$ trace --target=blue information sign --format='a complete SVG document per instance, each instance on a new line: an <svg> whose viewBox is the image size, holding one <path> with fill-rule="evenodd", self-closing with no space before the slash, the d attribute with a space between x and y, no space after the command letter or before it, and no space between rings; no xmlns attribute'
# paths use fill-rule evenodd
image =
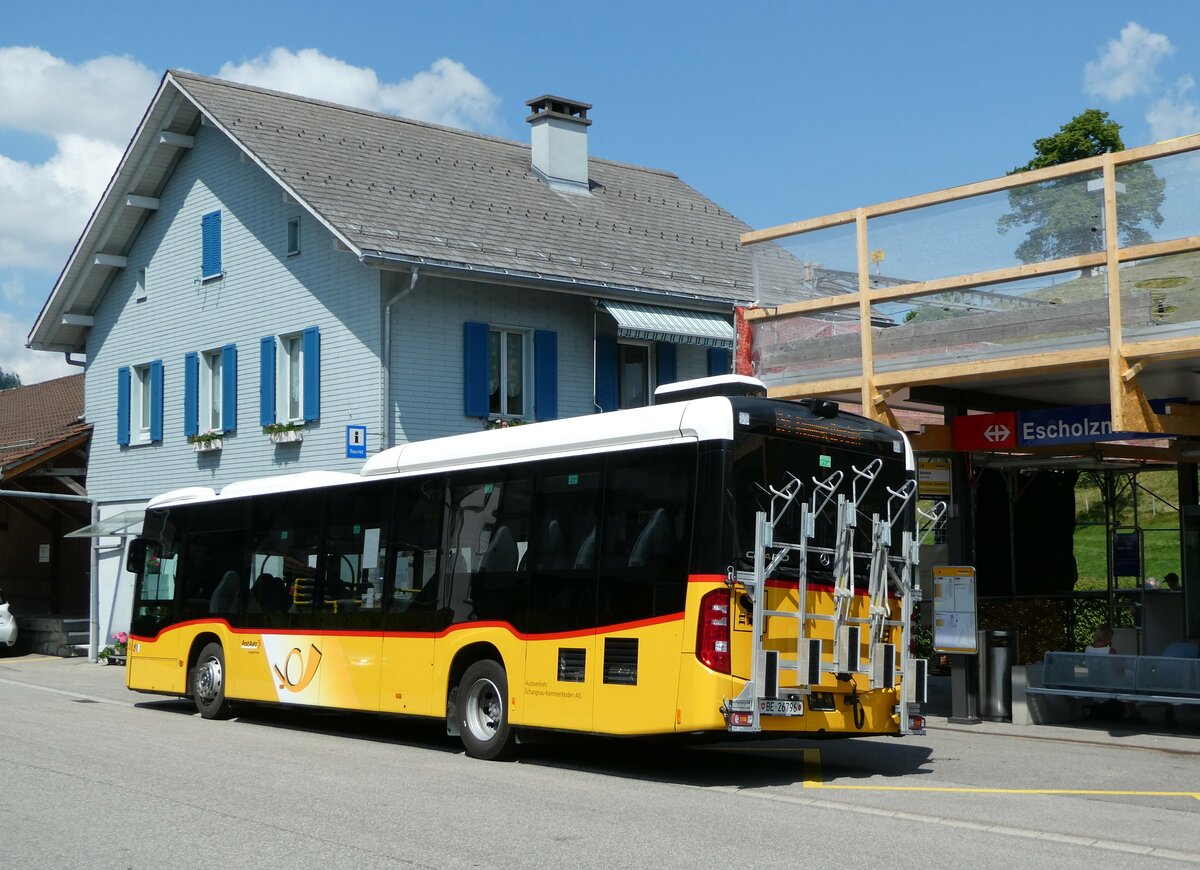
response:
<svg viewBox="0 0 1200 870"><path fill-rule="evenodd" d="M352 458L365 459L367 454L367 426L349 425L346 428L346 458Z"/></svg>

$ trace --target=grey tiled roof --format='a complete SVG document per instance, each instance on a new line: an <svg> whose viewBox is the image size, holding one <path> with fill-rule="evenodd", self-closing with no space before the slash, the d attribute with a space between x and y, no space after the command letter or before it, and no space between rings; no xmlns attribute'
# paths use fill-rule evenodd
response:
<svg viewBox="0 0 1200 870"><path fill-rule="evenodd" d="M361 251L531 275L744 302L754 298L750 258L737 239L750 228L670 173L590 157L591 197L554 192L530 168L530 145L180 72L170 72L176 83L318 214Z"/></svg>

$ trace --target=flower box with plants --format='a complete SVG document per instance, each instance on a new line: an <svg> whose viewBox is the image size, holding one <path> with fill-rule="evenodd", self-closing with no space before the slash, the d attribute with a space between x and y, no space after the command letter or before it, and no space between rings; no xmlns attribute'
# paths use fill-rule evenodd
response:
<svg viewBox="0 0 1200 870"><path fill-rule="evenodd" d="M485 420L482 427L487 430L509 428L526 424L528 421L523 419L499 417L492 417Z"/></svg>
<svg viewBox="0 0 1200 870"><path fill-rule="evenodd" d="M99 651L97 655L98 661L108 664L125 665L128 646L128 632L121 631L112 636L113 642Z"/></svg>
<svg viewBox="0 0 1200 870"><path fill-rule="evenodd" d="M215 431L210 431L193 435L187 437L195 452L201 452L218 451L222 449L223 445L223 433Z"/></svg>
<svg viewBox="0 0 1200 870"><path fill-rule="evenodd" d="M274 444L280 444L301 442L303 438L304 425L294 422L274 423L263 427L263 430Z"/></svg>

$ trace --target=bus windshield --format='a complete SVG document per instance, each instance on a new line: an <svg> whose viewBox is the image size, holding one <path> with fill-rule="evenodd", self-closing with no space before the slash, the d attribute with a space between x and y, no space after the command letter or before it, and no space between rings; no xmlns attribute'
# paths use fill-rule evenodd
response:
<svg viewBox="0 0 1200 870"><path fill-rule="evenodd" d="M867 443L855 451L841 446L777 435L745 434L736 439L733 466L733 479L738 568L749 569L753 563L755 511L771 511L771 496L768 486L780 490L794 477L802 481L803 489L776 527L776 540L799 544L803 536L801 525L801 503L812 505L816 482L828 480L839 472L843 475L839 491L850 497L851 489L849 482L855 475L854 468L864 472L877 457L883 463L878 475L868 486L864 478L858 490L867 490L859 502L853 549L859 553L867 553L871 550L873 514L887 519L889 489L896 491L908 477L903 454L876 449L887 446ZM837 496L819 512L815 526L815 536L808 543L811 548L831 548L835 547ZM819 554L808 566L808 577L819 582L832 580L832 559ZM894 523L891 544L898 553L900 523ZM856 559L855 576L865 577L867 567L863 559ZM796 573L797 565L785 563L778 570L784 575ZM819 496L815 503L820 507L824 497Z"/></svg>

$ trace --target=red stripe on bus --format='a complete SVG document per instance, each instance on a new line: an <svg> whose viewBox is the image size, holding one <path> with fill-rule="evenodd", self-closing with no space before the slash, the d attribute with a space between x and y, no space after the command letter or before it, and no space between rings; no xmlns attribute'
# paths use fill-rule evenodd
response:
<svg viewBox="0 0 1200 870"><path fill-rule="evenodd" d="M225 619L207 620L191 620L170 626L164 631L173 631L192 626L215 628L223 625L227 631L235 635L286 636L313 636L404 638L424 638L433 639L444 638L457 631L486 628L501 628L520 640L527 641L564 639L622 632L683 620L685 614L681 611L676 613L622 623L611 624L595 628L551 633L521 633L509 623L502 621L484 621L455 624L437 632L344 630L338 629L314 629L234 628ZM154 636L130 635L130 640L137 642L155 642L163 635L162 631Z"/></svg>

